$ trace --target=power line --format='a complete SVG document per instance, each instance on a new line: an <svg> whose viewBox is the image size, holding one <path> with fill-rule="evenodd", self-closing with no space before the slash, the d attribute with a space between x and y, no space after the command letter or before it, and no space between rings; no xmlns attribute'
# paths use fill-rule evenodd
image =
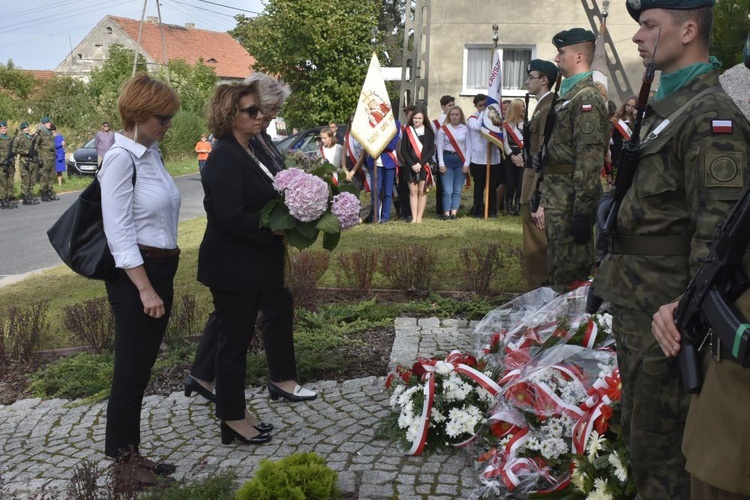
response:
<svg viewBox="0 0 750 500"><path fill-rule="evenodd" d="M221 12L215 11L208 9L199 8L193 5L188 4L180 1L178 0L171 0L172 2L183 5L193 8L200 9L201 12L210 12L214 13L218 15L234 18L234 16L230 14L228 14Z"/></svg>
<svg viewBox="0 0 750 500"><path fill-rule="evenodd" d="M57 13L50 16L40 18L36 18L28 21L23 21L19 23L15 23L13 28L2 31L0 31L0 34L5 34L17 31L21 31L37 25L49 24L49 23L62 21L66 19L78 17L82 14L92 13L102 9L102 5L93 9L88 9L85 7L66 12L61 17ZM113 5L119 5L130 4L129 0L126 0ZM113 4L109 4L103 8L111 8Z"/></svg>
<svg viewBox="0 0 750 500"><path fill-rule="evenodd" d="M205 3L214 5L234 10L242 12L245 12L253 14L259 15L262 13L253 11L241 9L239 8L218 3L207 0L197 0L204 3Z"/></svg>

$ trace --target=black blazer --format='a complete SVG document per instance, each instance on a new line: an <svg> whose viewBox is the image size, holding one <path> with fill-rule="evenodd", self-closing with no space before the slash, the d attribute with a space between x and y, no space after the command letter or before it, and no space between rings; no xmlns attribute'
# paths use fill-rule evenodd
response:
<svg viewBox="0 0 750 500"><path fill-rule="evenodd" d="M424 134L416 137L422 144L422 151L421 158L419 158L410 141L405 129L401 139L400 151L406 167L410 167L419 162L423 167L429 164L432 160L435 153L435 136L429 123L426 123L424 127Z"/></svg>
<svg viewBox="0 0 750 500"><path fill-rule="evenodd" d="M284 284L284 251L283 238L272 234L270 229L259 226L259 212L267 202L278 197L270 179L231 134L219 139L208 158L202 173L202 182L205 194L204 205L207 216L207 227L199 250L198 267L198 281L209 287L228 292L247 292Z"/></svg>

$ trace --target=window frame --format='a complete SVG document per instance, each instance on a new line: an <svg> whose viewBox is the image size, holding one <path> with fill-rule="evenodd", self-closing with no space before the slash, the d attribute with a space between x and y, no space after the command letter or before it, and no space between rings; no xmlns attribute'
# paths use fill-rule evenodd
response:
<svg viewBox="0 0 750 500"><path fill-rule="evenodd" d="M469 51L473 49L494 49L494 44L478 43L468 43L464 45L463 53L462 72L462 89L459 96L468 96L472 97L478 94L487 92L487 86L479 89L469 88L467 85L469 58ZM536 59L536 44L522 44L506 43L504 44L498 44L497 48L502 49L524 49L530 51L530 59ZM502 93L503 97L523 97L527 92L525 88L515 89L502 88Z"/></svg>

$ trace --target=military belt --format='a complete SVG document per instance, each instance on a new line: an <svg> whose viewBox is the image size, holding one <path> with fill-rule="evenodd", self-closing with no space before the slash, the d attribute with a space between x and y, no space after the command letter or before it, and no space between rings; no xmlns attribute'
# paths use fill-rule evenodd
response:
<svg viewBox="0 0 750 500"><path fill-rule="evenodd" d="M643 255L666 256L686 256L690 254L690 243L691 239L688 235L672 236L620 236L614 235L612 239L611 250L612 254Z"/></svg>
<svg viewBox="0 0 750 500"><path fill-rule="evenodd" d="M571 174L575 172L575 164L559 164L557 165L548 165L544 167L544 174Z"/></svg>

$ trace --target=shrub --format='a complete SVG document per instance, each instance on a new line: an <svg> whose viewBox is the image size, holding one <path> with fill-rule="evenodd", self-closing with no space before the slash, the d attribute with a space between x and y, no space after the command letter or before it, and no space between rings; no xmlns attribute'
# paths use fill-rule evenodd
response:
<svg viewBox="0 0 750 500"><path fill-rule="evenodd" d="M31 390L36 396L44 398L53 398L57 397L70 399L85 398L95 401L106 399L108 396L114 369L113 353L96 354L88 353L78 353L58 360L32 376Z"/></svg>
<svg viewBox="0 0 750 500"><path fill-rule="evenodd" d="M277 462L262 460L259 468L254 479L243 484L235 496L236 500L270 500L274 499L297 500L327 500L338 497L340 493L336 486L338 474L327 466L325 460L314 453L296 453Z"/></svg>
<svg viewBox="0 0 750 500"><path fill-rule="evenodd" d="M287 283L293 295L296 307L313 310L317 307L317 295L318 283L328 268L329 264L330 253L322 250L313 251L309 250L296 252L289 250L288 256L286 278Z"/></svg>
<svg viewBox="0 0 750 500"><path fill-rule="evenodd" d="M99 491L98 479L102 476L104 471L99 468L97 464L84 459L74 468L73 475L69 484L67 492L70 498L77 500L96 500L100 498Z"/></svg>
<svg viewBox="0 0 750 500"><path fill-rule="evenodd" d="M381 272L393 288L406 291L421 290L430 290L435 274L435 253L425 245L408 245L408 246L392 248L381 256Z"/></svg>
<svg viewBox="0 0 750 500"><path fill-rule="evenodd" d="M174 301L172 310L166 334L166 339L169 340L183 339L197 333L196 329L197 323L197 303L195 295L191 294L182 294L179 299Z"/></svg>
<svg viewBox="0 0 750 500"><path fill-rule="evenodd" d="M3 359L10 359L24 361L30 360L34 351L38 350L42 342L43 333L49 330L48 302L43 301L32 303L25 307L13 305L0 313L0 353Z"/></svg>
<svg viewBox="0 0 750 500"><path fill-rule="evenodd" d="M206 125L204 117L197 113L189 111L181 110L173 117L172 127L169 133L165 135L164 139L159 145L161 151L165 158L183 158L194 154L194 148L196 143L200 138L201 133L205 133L206 129Z"/></svg>
<svg viewBox="0 0 750 500"><path fill-rule="evenodd" d="M71 333L74 338L82 342L98 354L112 349L115 329L114 317L108 300L103 297L88 300L82 303L64 307L64 325Z"/></svg>
<svg viewBox="0 0 750 500"><path fill-rule="evenodd" d="M488 293L492 279L498 274L499 270L502 266L502 258L499 244L491 244L484 247L461 248L460 253L462 264L459 269L461 276L461 280L468 291L483 295Z"/></svg>
<svg viewBox="0 0 750 500"><path fill-rule="evenodd" d="M336 273L337 286L341 287L343 282L347 288L359 290L370 290L372 287L373 276L377 269L379 254L378 250L364 249L352 252L338 255L337 259L339 266Z"/></svg>

